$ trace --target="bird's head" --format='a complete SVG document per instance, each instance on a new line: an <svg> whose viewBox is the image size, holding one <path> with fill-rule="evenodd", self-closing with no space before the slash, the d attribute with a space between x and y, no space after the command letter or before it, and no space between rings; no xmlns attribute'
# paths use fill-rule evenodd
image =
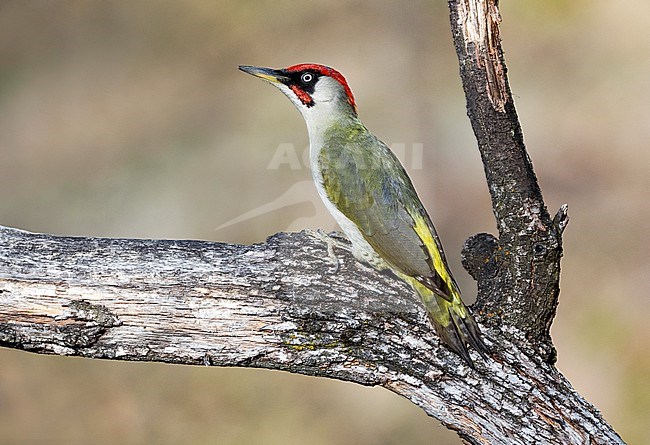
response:
<svg viewBox="0 0 650 445"><path fill-rule="evenodd" d="M351 115L356 117L357 112L354 97L343 75L333 68L317 64L301 64L282 69L277 69L249 66L239 66L240 70L265 80L277 87L291 100L302 114L309 125L312 121L321 121L339 116Z"/></svg>

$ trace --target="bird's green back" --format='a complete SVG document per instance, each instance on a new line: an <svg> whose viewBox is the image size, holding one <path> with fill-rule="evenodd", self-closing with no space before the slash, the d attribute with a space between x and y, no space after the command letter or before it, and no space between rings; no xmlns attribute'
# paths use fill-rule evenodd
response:
<svg viewBox="0 0 650 445"><path fill-rule="evenodd" d="M430 288L448 298L460 293L449 271L438 236L404 168L391 150L373 135L356 119L333 126L325 134L324 143L318 157L319 168L323 177L323 185L328 198L339 210L357 226L366 240L388 264L402 274L420 279Z"/></svg>

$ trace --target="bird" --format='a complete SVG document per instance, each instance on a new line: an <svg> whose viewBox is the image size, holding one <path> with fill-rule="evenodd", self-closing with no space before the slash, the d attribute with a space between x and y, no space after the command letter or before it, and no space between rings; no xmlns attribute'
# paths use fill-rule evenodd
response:
<svg viewBox="0 0 650 445"><path fill-rule="evenodd" d="M430 321L441 340L470 366L476 369L468 349L473 348L484 360L488 352L482 334L468 307L462 302L460 290L450 270L438 234L405 169L390 148L366 128L359 118L355 98L344 76L335 69L321 64L305 63L280 69L243 65L239 66L240 70L269 82L283 92L301 113L306 123L309 139L311 172L318 192L324 204L351 243L353 256L358 260L378 270L390 270L409 285L419 296L427 312Z"/></svg>

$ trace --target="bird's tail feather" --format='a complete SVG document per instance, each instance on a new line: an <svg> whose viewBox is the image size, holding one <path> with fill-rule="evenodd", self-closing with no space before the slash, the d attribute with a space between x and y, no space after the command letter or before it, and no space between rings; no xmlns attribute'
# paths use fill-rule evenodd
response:
<svg viewBox="0 0 650 445"><path fill-rule="evenodd" d="M470 356L468 346L477 351L484 360L490 352L482 339L482 335L469 309L464 305L458 293L452 293L450 302L448 296L438 295L432 290L414 278L406 275L399 275L417 291L428 313L430 321L441 339L451 350L457 354L470 366L475 369L474 364Z"/></svg>
<svg viewBox="0 0 650 445"><path fill-rule="evenodd" d="M441 323L438 318L429 310L429 318L436 331L444 343L461 357L474 369L474 364L469 354L468 345L475 350L485 359L488 349L482 340L479 328L467 308L463 306L461 311L457 304L451 303L439 297L436 297L437 303L447 314L442 318L448 320L447 324Z"/></svg>
<svg viewBox="0 0 650 445"><path fill-rule="evenodd" d="M482 339L482 335L479 328L468 309L457 294L451 302L442 297L432 293L420 293L421 297L429 315L429 319L443 342L474 369L474 364L469 353L468 346L476 350L484 360L489 352Z"/></svg>

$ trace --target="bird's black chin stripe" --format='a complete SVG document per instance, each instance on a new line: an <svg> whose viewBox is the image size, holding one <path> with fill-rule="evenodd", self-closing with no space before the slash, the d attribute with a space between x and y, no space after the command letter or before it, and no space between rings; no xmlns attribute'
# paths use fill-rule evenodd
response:
<svg viewBox="0 0 650 445"><path fill-rule="evenodd" d="M310 94L297 85L293 84L288 86L292 91L304 105L308 107L313 107L314 103L313 99Z"/></svg>

